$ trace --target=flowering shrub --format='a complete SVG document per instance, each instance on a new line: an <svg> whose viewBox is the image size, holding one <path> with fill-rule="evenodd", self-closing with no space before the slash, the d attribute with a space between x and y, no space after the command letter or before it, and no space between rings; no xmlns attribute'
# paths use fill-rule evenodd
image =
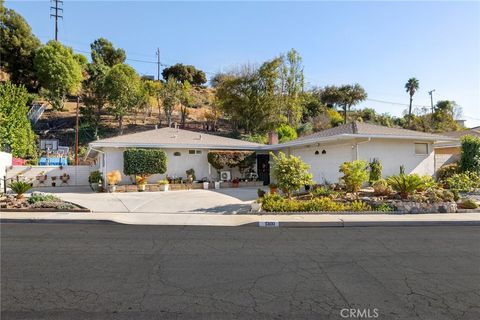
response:
<svg viewBox="0 0 480 320"><path fill-rule="evenodd" d="M119 170L113 170L107 173L107 181L109 185L115 185L119 182L120 182L122 178Z"/></svg>

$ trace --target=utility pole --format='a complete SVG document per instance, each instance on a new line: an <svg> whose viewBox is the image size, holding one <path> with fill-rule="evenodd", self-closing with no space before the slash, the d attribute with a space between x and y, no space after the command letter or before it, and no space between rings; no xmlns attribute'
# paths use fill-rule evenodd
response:
<svg viewBox="0 0 480 320"><path fill-rule="evenodd" d="M435 92L435 89L432 90L428 92L430 96L431 100L431 110L432 114L434 113L433 98L433 92Z"/></svg>
<svg viewBox="0 0 480 320"><path fill-rule="evenodd" d="M76 116L75 135L75 157L74 162L77 167L79 164L78 154L79 148L79 110L80 96L77 96Z"/></svg>
<svg viewBox="0 0 480 320"><path fill-rule="evenodd" d="M161 66L160 61L160 50L161 49L157 48L157 53L156 51L157 59L157 80L160 81L160 64Z"/></svg>
<svg viewBox="0 0 480 320"><path fill-rule="evenodd" d="M55 19L55 41L58 41L58 20L59 18L63 19L63 9L61 6L63 5L63 1L59 0L51 0L52 5L50 8L51 12L53 9L53 13L50 14L50 17L54 17Z"/></svg>

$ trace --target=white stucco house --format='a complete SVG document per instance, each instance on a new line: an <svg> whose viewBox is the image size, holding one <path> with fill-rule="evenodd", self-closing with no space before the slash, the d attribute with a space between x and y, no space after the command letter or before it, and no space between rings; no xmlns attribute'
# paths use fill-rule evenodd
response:
<svg viewBox="0 0 480 320"><path fill-rule="evenodd" d="M286 143L264 145L208 134L173 128L162 128L90 142L87 156L96 158L99 169L105 176L106 172L113 170L123 171L123 151L127 148L159 148L164 150L168 157L168 167L165 175L150 177L149 181L153 182L168 176L185 177L185 171L191 168L195 170L197 178L206 178L210 180L219 180L218 172L209 165L207 155L210 150L250 150L256 152L256 162L255 169L260 179L267 185L270 181L269 152L282 152L288 155L299 156L302 160L310 165L316 183L336 182L340 176L339 167L343 162L361 159L370 161L376 158L382 163L384 176L398 174L401 164L405 167L406 173L416 173L424 175L434 175L435 169L434 144L452 140L447 137L403 129L386 127L359 122L353 122L296 139ZM238 169L232 168L231 177L241 177ZM130 183L130 177L124 177L122 183Z"/></svg>

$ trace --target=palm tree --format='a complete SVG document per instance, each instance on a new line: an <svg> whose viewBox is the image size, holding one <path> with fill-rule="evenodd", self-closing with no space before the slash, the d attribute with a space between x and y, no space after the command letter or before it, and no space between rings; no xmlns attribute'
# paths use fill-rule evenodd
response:
<svg viewBox="0 0 480 320"><path fill-rule="evenodd" d="M408 124L410 125L412 110L412 108L413 96L418 89L419 87L419 83L418 79L417 79L413 77L413 78L408 79L407 83L405 85L406 92L408 92L410 97L409 109L408 118Z"/></svg>

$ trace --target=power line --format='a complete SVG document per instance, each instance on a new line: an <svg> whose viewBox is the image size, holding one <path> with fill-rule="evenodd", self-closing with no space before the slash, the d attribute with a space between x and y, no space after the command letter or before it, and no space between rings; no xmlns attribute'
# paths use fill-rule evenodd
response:
<svg viewBox="0 0 480 320"><path fill-rule="evenodd" d="M380 100L376 99L368 98L364 100L375 102L390 104L395 105L405 106L409 106L409 104L396 102ZM427 106L421 105L416 105L412 104L412 106L417 107L421 107L419 108L426 107Z"/></svg>
<svg viewBox="0 0 480 320"><path fill-rule="evenodd" d="M54 17L55 19L55 41L58 41L58 20L59 18L63 19L63 9L61 6L63 5L63 1L59 0L51 0L54 6L52 6L51 5L50 10L54 10L53 13L50 14L50 17Z"/></svg>

